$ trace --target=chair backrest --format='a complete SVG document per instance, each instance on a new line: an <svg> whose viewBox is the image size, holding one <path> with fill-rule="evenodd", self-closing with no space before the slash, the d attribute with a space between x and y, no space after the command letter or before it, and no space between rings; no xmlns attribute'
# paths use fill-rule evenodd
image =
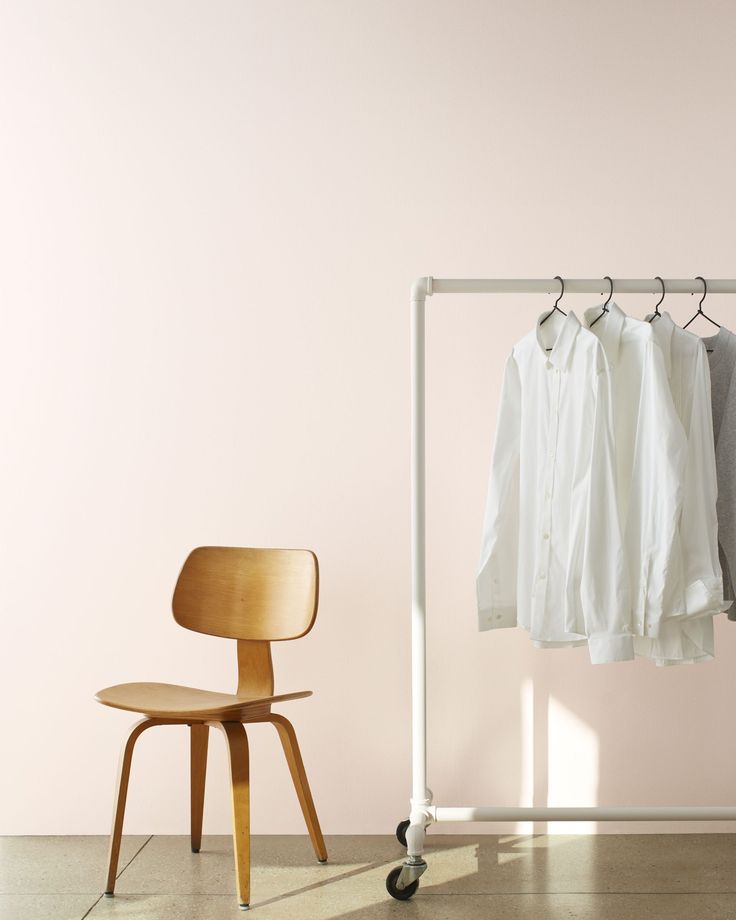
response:
<svg viewBox="0 0 736 920"><path fill-rule="evenodd" d="M177 581L172 602L174 619L183 627L206 634L243 640L285 640L297 638L307 633L314 625L318 603L318 564L316 554L305 549L243 548L235 547L203 546L194 549L186 559Z"/></svg>

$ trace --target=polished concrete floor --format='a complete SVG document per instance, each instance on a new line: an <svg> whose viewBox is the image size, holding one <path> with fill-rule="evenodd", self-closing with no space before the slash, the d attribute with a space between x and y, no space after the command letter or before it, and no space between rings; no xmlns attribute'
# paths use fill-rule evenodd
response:
<svg viewBox="0 0 736 920"><path fill-rule="evenodd" d="M264 920L332 920L379 920L383 918L455 920L671 920L736 920L736 835L465 836L429 835L426 855L429 867L413 900L403 903L392 900L385 891L385 877L403 856L394 837L336 836L326 838L331 860L325 865L317 864L306 836L254 836L251 911ZM101 897L107 841L104 837L0 837L0 920L73 920L111 918L139 918L143 920L212 920L249 916L237 910L231 842L228 837L205 836L201 853L191 854L187 837L124 837L115 898Z"/></svg>

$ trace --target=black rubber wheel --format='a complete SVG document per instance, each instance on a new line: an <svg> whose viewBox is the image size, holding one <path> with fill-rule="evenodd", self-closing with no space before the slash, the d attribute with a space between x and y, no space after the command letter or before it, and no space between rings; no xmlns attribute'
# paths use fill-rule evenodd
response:
<svg viewBox="0 0 736 920"><path fill-rule="evenodd" d="M395 899L403 901L408 900L415 894L419 886L419 880L416 880L403 889L397 889L396 884L403 867L398 867L390 871L386 879L386 888L389 894Z"/></svg>
<svg viewBox="0 0 736 920"><path fill-rule="evenodd" d="M410 824L410 819L405 820L400 822L396 829L396 837L398 841L403 847L407 846L406 832Z"/></svg>

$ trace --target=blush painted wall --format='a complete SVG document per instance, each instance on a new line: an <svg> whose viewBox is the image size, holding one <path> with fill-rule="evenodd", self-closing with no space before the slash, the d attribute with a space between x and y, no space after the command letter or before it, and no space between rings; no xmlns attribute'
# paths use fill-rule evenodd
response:
<svg viewBox="0 0 736 920"><path fill-rule="evenodd" d="M134 717L96 705L94 690L124 680L161 680L230 691L235 681L235 647L176 627L169 606L178 570L190 549L201 544L310 547L321 562L321 605L316 627L306 639L274 649L278 689L314 688L314 698L282 707L297 726L323 827L329 833L390 833L406 812L409 792L409 289L414 277L735 276L736 8L729 2L644 0L617 3L348 0L57 2L7 0L0 5L0 426L0 582L3 755L0 759L0 833L107 833L119 745ZM584 651L534 652L522 632L477 633L474 580L502 361L551 300L547 297L440 297L429 300L427 329L430 783L440 804L725 804L733 801L736 624L718 623L716 662L661 671L645 662L592 668ZM171 727L145 734L136 750L126 832L185 833L189 827L186 732ZM274 731L259 725L251 731L254 832L301 833L303 826ZM222 739L212 737L205 832L228 832L229 810ZM736 329L736 296L709 300L714 315ZM695 310L695 298L681 295L666 303L679 320ZM642 317L653 298L620 298L622 308ZM596 300L578 296L567 301L579 313Z"/></svg>

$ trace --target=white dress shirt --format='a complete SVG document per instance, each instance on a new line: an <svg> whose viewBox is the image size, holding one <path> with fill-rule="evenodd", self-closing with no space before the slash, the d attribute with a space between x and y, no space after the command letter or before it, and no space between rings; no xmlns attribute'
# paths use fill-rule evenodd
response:
<svg viewBox="0 0 736 920"><path fill-rule="evenodd" d="M611 373L614 431L617 472L615 487L624 542L631 594L631 624L635 635L653 637L658 635L660 623L668 613L669 566L679 558L679 522L683 504L683 484L687 453L687 439L671 395L664 356L651 324L628 317L612 301L601 318L602 304L584 312L584 323L600 341L604 349Z"/></svg>
<svg viewBox="0 0 736 920"><path fill-rule="evenodd" d="M479 629L486 630L521 625L537 644L554 646L587 643L593 664L633 658L628 579L616 497L616 472L612 431L610 377L603 348L571 311L566 317L557 311L514 346L506 363L484 516L482 546L476 583ZM645 572L651 569L649 552Z"/></svg>
<svg viewBox="0 0 736 920"><path fill-rule="evenodd" d="M677 551L670 565L665 593L665 617L656 638L635 638L636 654L656 659L658 664L688 663L711 659L714 654L713 631L713 614L727 610L732 602L723 600L723 581L718 553L717 484L711 400L710 370L704 344L701 339L676 325L666 311L659 317L649 316L655 339L661 347L674 404L687 438L687 450L682 513L679 525Z"/></svg>

